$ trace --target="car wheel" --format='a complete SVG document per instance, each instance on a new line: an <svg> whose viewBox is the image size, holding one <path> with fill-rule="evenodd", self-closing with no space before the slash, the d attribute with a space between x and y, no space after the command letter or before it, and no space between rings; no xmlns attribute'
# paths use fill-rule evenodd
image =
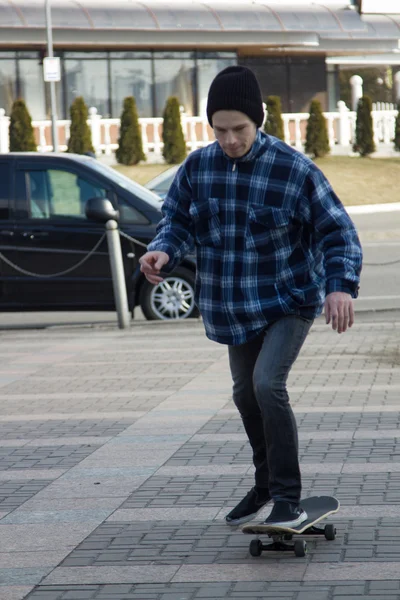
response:
<svg viewBox="0 0 400 600"><path fill-rule="evenodd" d="M198 317L199 313L194 301L195 291L195 274L189 270L184 268L178 268L172 274L165 277L163 281L158 284L154 285L145 280L142 286L140 297L140 305L147 320L170 320L192 318Z"/></svg>

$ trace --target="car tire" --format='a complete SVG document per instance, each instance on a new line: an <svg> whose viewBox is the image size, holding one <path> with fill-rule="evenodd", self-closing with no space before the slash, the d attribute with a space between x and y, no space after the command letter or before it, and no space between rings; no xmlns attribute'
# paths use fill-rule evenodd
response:
<svg viewBox="0 0 400 600"><path fill-rule="evenodd" d="M159 284L154 285L145 280L141 288L139 302L144 315L147 320L182 320L188 318L199 318L199 311L194 301L195 291L195 274L190 270L180 266L169 275L165 276L163 281Z"/></svg>

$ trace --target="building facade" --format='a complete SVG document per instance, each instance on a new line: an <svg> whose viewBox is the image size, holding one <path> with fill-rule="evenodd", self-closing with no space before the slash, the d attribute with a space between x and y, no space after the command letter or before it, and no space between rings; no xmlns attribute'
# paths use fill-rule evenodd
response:
<svg viewBox="0 0 400 600"><path fill-rule="evenodd" d="M305 0L291 0L290 5L272 0L218 0L208 3L197 0L143 1L115 0L111 3L100 0L52 0L52 19L55 56L60 56L62 77L57 86L57 110L59 118L68 118L70 105L77 96L83 96L88 106L94 106L103 117L114 118L120 116L124 97L134 95L140 117L161 117L168 96L177 96L187 115L204 115L208 88L217 72L232 64L246 65L253 69L259 79L264 97L280 95L284 112L306 112L312 99L320 99L324 110L335 110L340 96L340 70L356 68L355 72L379 64L392 74L382 80L390 92L390 78L400 67L400 7L396 13L394 0L385 14L362 13L356 1L326 0L322 3ZM49 117L49 92L44 82L42 61L46 54L46 28L44 0L15 0L0 4L0 105L9 115L14 98L25 98L32 117L37 120ZM397 101L394 88L391 101Z"/></svg>

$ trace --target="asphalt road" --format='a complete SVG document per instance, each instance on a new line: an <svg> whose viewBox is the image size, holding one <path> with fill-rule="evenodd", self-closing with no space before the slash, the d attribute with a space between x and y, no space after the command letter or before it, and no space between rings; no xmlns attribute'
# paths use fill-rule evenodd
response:
<svg viewBox="0 0 400 600"><path fill-rule="evenodd" d="M358 229L364 252L364 264L362 273L359 298L356 303L356 310L378 310L400 308L400 211L384 213L376 213L368 215L351 215Z"/></svg>
<svg viewBox="0 0 400 600"><path fill-rule="evenodd" d="M358 229L364 252L364 266L361 279L360 294L355 306L357 312L391 310L400 309L400 211L362 215L351 215ZM117 324L116 314L111 312L48 312L44 313L0 313L0 329L12 328L39 327L91 324ZM144 320L140 309L135 310L135 321ZM398 261L393 264L386 264L394 261Z"/></svg>

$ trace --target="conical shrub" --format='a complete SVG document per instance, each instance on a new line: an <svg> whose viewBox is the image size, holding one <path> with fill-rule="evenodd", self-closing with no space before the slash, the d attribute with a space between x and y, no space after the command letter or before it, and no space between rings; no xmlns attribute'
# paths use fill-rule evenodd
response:
<svg viewBox="0 0 400 600"><path fill-rule="evenodd" d="M375 152L376 148L373 137L373 123L371 111L372 111L372 102L369 96L362 96L358 102L356 122L355 142L353 145L353 150L359 153L363 157Z"/></svg>
<svg viewBox="0 0 400 600"><path fill-rule="evenodd" d="M16 152L37 151L37 146L32 125L32 119L24 101L25 100L19 99L13 102L10 118L9 137L9 146L11 152Z"/></svg>
<svg viewBox="0 0 400 600"><path fill-rule="evenodd" d="M142 139L135 98L132 96L124 98L123 110L121 117L120 133L118 141L119 146L116 152L116 158L118 163L126 165L135 165L146 159L143 149Z"/></svg>
<svg viewBox="0 0 400 600"><path fill-rule="evenodd" d="M276 137L284 141L284 127L282 118L282 114L281 101L279 96L269 96L266 102L266 106L267 116L264 127L265 133Z"/></svg>
<svg viewBox="0 0 400 600"><path fill-rule="evenodd" d="M187 154L186 145L182 128L180 115L179 102L177 97L171 97L167 100L163 115L163 128L162 137L164 145L163 150L163 157L168 164L178 164L184 160Z"/></svg>
<svg viewBox="0 0 400 600"><path fill-rule="evenodd" d="M82 97L77 97L72 104L70 108L70 116L71 120L70 133L70 137L68 143L67 152L71 153L82 154L89 152L94 152L91 137L91 131L87 122L88 118L88 109Z"/></svg>
<svg viewBox="0 0 400 600"><path fill-rule="evenodd" d="M395 123L395 127L394 146L395 150L400 151L400 101L397 106L398 113L396 119Z"/></svg>
<svg viewBox="0 0 400 600"><path fill-rule="evenodd" d="M326 119L323 114L321 105L318 100L313 100L310 105L310 109L309 118L307 123L306 136L305 152L316 158L324 156L330 152L329 142Z"/></svg>

